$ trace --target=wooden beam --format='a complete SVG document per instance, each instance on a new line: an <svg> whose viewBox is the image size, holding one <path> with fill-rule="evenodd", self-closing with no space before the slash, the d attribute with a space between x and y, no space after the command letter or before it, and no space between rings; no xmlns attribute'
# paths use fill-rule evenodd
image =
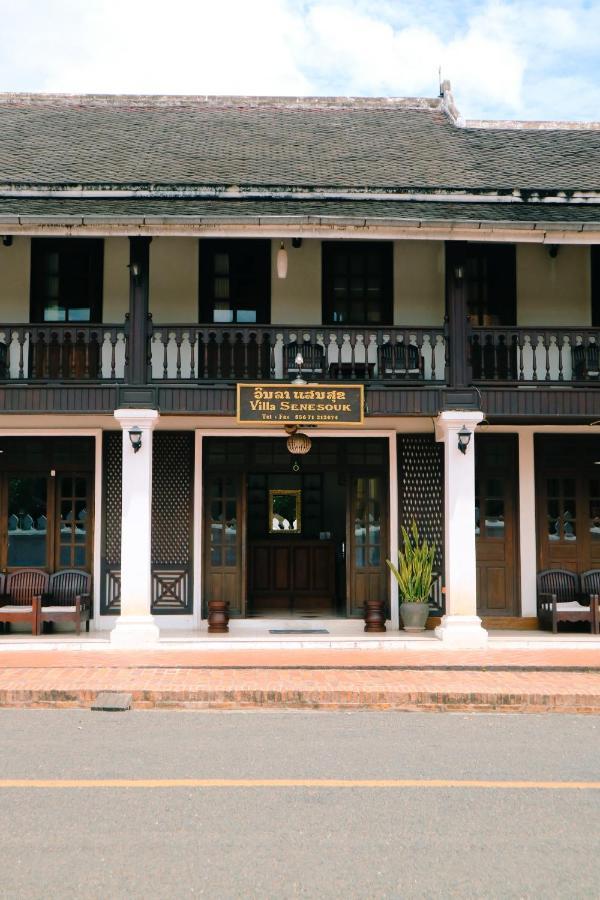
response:
<svg viewBox="0 0 600 900"><path fill-rule="evenodd" d="M152 237L130 237L130 251L129 274L130 279L129 310L127 317L127 332L128 336L126 374L126 383L133 385L142 385L150 382L148 343L149 327L149 248Z"/></svg>

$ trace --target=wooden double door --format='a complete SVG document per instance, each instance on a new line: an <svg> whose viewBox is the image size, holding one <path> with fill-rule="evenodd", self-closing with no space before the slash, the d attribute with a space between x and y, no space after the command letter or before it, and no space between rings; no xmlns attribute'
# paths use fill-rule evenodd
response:
<svg viewBox="0 0 600 900"><path fill-rule="evenodd" d="M598 438L578 435L546 436L536 437L536 493L539 569L562 568L581 573L590 568L600 568L600 449Z"/></svg>
<svg viewBox="0 0 600 900"><path fill-rule="evenodd" d="M517 435L487 435L476 436L475 445L476 492L475 518L477 575L477 610L480 615L505 617L519 615L518 565L518 488Z"/></svg>
<svg viewBox="0 0 600 900"><path fill-rule="evenodd" d="M8 438L3 440L0 461L0 569L5 572L28 567L43 569L50 572L68 568L92 571L93 526L94 522L93 442L86 439L40 439Z"/></svg>
<svg viewBox="0 0 600 900"><path fill-rule="evenodd" d="M247 479L244 473L208 472L204 478L204 591L205 605L211 597L229 600L231 615L239 616L270 613L362 616L365 600L372 598L388 598L388 580L385 560L388 553L388 526L389 512L387 478L383 473L361 474L349 472L343 494L345 505L345 528L337 535L327 526L327 509L323 511L316 533L293 536L272 535L256 540L248 540Z"/></svg>

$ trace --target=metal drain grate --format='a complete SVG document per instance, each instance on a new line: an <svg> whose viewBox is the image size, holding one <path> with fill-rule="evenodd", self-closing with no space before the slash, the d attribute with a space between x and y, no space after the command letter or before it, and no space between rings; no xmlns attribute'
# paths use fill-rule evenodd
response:
<svg viewBox="0 0 600 900"><path fill-rule="evenodd" d="M326 629L303 629L300 628L296 629L269 629L269 634L300 634L304 635L321 634L329 634L329 631Z"/></svg>
<svg viewBox="0 0 600 900"><path fill-rule="evenodd" d="M131 708L132 698L131 694L114 692L100 692L91 706L91 710L96 711L126 711Z"/></svg>

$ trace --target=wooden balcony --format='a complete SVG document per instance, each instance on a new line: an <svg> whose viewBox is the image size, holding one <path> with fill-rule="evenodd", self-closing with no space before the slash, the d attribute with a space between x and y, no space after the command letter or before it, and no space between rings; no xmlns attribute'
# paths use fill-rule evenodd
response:
<svg viewBox="0 0 600 900"><path fill-rule="evenodd" d="M298 357L302 357L302 375L310 381L362 381L367 387L369 416L433 416L445 408L482 408L490 420L512 422L524 420L585 422L600 419L600 328L468 328L463 334L441 327L344 328L335 326L154 324L148 319L144 328L135 331L129 322L114 324L62 323L0 324L0 410L4 412L66 412L111 414L119 406L158 408L163 412L202 415L235 415L235 382L240 381L291 381L299 374Z"/></svg>
<svg viewBox="0 0 600 900"><path fill-rule="evenodd" d="M297 375L299 370L298 357L302 358L301 368L304 375L312 380L360 380L376 382L445 383L447 367L447 342L443 326L438 328L352 328L291 326L162 325L152 325L150 340L151 382L179 381L192 382L210 382L246 380L286 380Z"/></svg>
<svg viewBox="0 0 600 900"><path fill-rule="evenodd" d="M33 323L29 324L0 324L0 378L7 381L58 382L69 381L112 382L124 379L127 350L126 329L124 325L94 324Z"/></svg>
<svg viewBox="0 0 600 900"><path fill-rule="evenodd" d="M470 335L470 363L472 379L474 383L489 382L501 384L572 383L582 384L599 382L600 366L600 328L544 327L500 328L472 327Z"/></svg>

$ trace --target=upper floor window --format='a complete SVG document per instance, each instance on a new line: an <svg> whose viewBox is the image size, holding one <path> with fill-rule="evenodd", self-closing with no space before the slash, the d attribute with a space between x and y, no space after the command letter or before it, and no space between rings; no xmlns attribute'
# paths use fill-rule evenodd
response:
<svg viewBox="0 0 600 900"><path fill-rule="evenodd" d="M596 327L600 326L600 245L594 245L590 247L591 261L591 303L592 325Z"/></svg>
<svg viewBox="0 0 600 900"><path fill-rule="evenodd" d="M393 244L388 242L325 241L322 246L323 260L323 324L368 325L390 325L393 321Z"/></svg>
<svg viewBox="0 0 600 900"><path fill-rule="evenodd" d="M101 322L103 266L103 239L77 239L69 238L57 239L33 238L31 246L31 322Z"/></svg>
<svg viewBox="0 0 600 900"><path fill-rule="evenodd" d="M200 321L210 323L236 323L241 324L268 323L270 318L271 248L270 240L252 239L237 239L233 240L208 239L200 241Z"/></svg>
<svg viewBox="0 0 600 900"><path fill-rule="evenodd" d="M516 249L514 244L502 244L447 242L447 271L451 278L457 266L461 267L468 316L473 326L514 326L516 322Z"/></svg>

